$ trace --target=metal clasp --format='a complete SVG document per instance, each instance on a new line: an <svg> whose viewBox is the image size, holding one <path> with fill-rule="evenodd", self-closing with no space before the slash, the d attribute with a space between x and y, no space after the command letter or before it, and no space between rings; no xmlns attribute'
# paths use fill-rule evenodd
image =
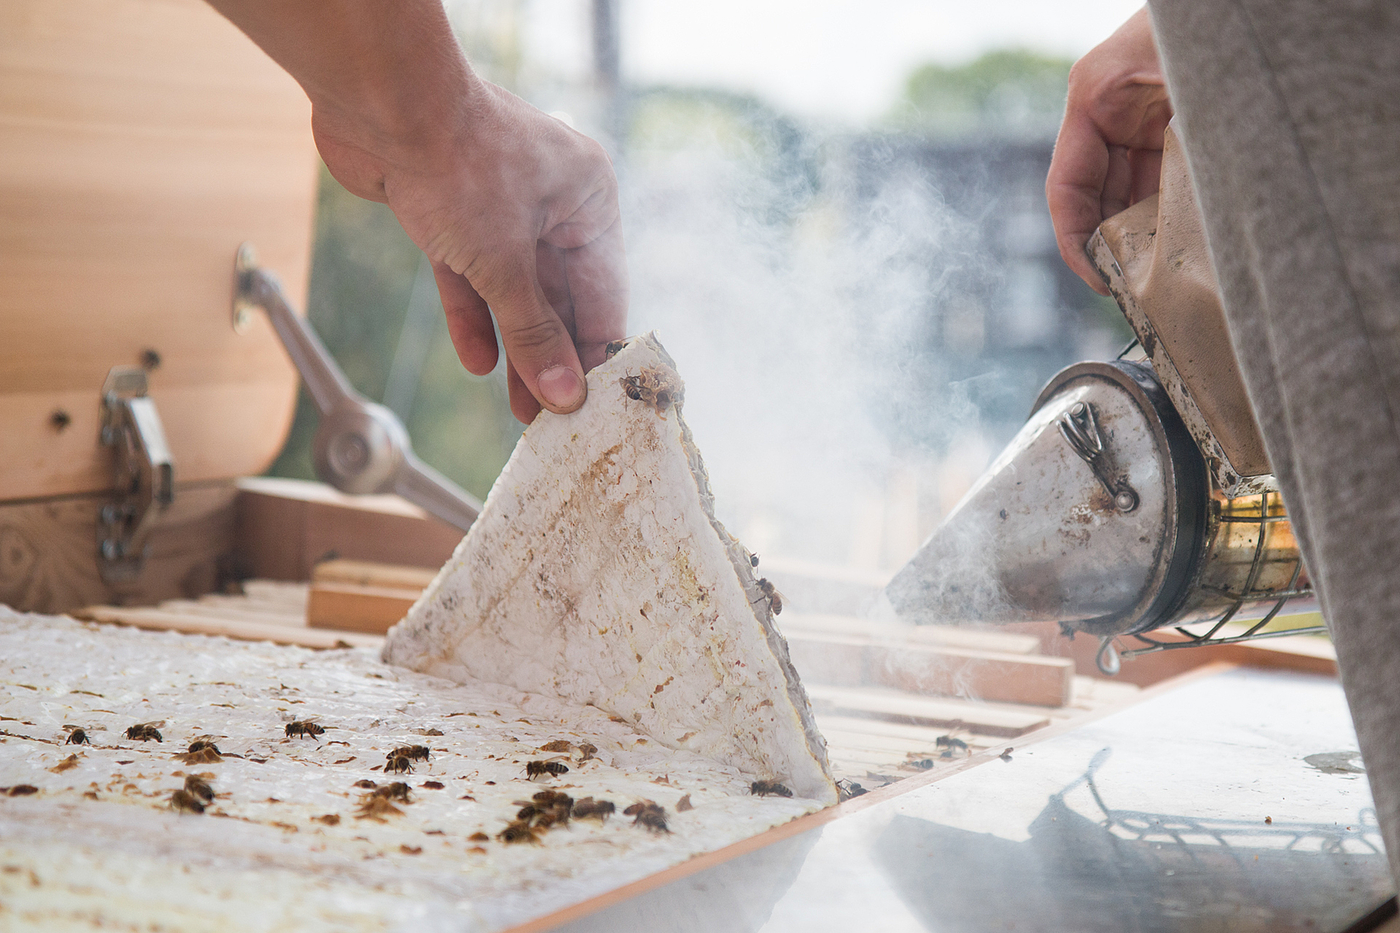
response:
<svg viewBox="0 0 1400 933"><path fill-rule="evenodd" d="M483 504L422 461L413 452L408 433L399 417L385 406L371 402L356 392L308 321L294 313L276 277L258 266L253 248L246 243L239 248L235 265L234 330L247 329L254 308L262 307L302 379L322 421L313 440L313 462L318 478L350 494L396 493L441 520L465 532L473 524Z"/></svg>
<svg viewBox="0 0 1400 933"><path fill-rule="evenodd" d="M127 582L140 575L147 549L147 538L157 516L173 502L173 462L154 401L147 394L147 375L142 367L112 367L104 383L101 400L102 409L101 444L115 448L113 499L101 506L97 524L99 571L107 583Z"/></svg>
<svg viewBox="0 0 1400 933"><path fill-rule="evenodd" d="M1129 512L1136 508L1140 499L1125 479L1113 476L1109 466L1103 437L1098 424L1096 412L1091 403L1077 402L1060 417L1058 424L1060 432L1075 452L1091 469L1111 497L1115 508L1121 512Z"/></svg>

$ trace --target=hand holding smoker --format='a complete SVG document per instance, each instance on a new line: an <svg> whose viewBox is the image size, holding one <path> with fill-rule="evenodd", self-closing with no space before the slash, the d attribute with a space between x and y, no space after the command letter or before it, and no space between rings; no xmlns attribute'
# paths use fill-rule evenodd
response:
<svg viewBox="0 0 1400 933"><path fill-rule="evenodd" d="M1083 631L1101 639L1098 666L1107 674L1120 669L1114 639L1130 635L1139 645L1120 655L1325 630L1323 626L1264 631L1292 600L1311 595L1311 587L1235 362L1186 164L1171 128L1167 128L1160 193L1103 222L1087 249L1132 327L1147 359L1076 363L1052 377L1037 399L1027 423L884 592L899 616L921 623L1058 621L1067 634ZM1172 625L1186 640L1161 640L1145 633ZM1258 619L1242 631L1225 628L1233 619ZM1183 627L1204 622L1203 633Z"/></svg>

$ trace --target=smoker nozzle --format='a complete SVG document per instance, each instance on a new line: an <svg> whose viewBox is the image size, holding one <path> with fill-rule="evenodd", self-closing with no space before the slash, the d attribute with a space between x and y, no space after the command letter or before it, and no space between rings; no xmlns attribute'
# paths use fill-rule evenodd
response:
<svg viewBox="0 0 1400 933"><path fill-rule="evenodd" d="M1097 635L1131 633L1162 625L1180 605L1199 555L1208 483L1201 456L1147 364L1121 362L1077 364L1061 372L1044 388L1026 425L908 564L892 579L885 592L898 615L915 621L944 623L1054 621Z"/></svg>

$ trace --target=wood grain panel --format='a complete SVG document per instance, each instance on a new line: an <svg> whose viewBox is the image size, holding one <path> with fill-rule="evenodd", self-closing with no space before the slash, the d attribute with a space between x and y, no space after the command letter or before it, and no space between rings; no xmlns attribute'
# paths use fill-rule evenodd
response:
<svg viewBox="0 0 1400 933"><path fill-rule="evenodd" d="M0 602L19 610L52 613L66 612L93 603L137 604L202 594L216 588L233 539L235 488L232 483L177 487L174 503L160 518L150 538L151 549L140 578L129 583L110 585L101 580L97 560L96 517L105 495L72 496L35 502L0 504Z"/></svg>
<svg viewBox="0 0 1400 933"><path fill-rule="evenodd" d="M236 335L230 324L233 258L240 241L255 243L261 262L281 275L295 303L304 305L316 180L307 101L297 85L232 25L199 0L12 0L0 6L0 446L0 500L102 490L110 485L107 461L95 442L98 392L110 366L136 364L148 348L162 360L150 376L181 482L259 473L278 451L290 424L297 378L266 321L259 316L249 334ZM61 407L74 423L57 433L48 420Z"/></svg>

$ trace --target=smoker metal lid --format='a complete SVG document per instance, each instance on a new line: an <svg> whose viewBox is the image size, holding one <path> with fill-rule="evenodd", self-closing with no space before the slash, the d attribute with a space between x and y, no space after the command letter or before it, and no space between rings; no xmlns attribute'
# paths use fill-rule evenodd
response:
<svg viewBox="0 0 1400 933"><path fill-rule="evenodd" d="M1130 609L1072 623L1072 628L1098 635L1129 634L1165 625L1182 603L1202 550L1208 489L1204 459L1149 364L1119 360L1111 363L1083 363L1071 366L1051 378L1036 400L1032 417L1085 382L1112 385L1131 401L1151 436L1151 453L1143 452L1158 470L1163 498L1159 515L1162 522L1154 551L1150 577L1137 602ZM1130 480L1138 470L1151 473L1141 463L1124 466ZM1105 547L1097 549L1106 562L1113 558ZM1130 457L1135 451L1129 447L1125 452Z"/></svg>

